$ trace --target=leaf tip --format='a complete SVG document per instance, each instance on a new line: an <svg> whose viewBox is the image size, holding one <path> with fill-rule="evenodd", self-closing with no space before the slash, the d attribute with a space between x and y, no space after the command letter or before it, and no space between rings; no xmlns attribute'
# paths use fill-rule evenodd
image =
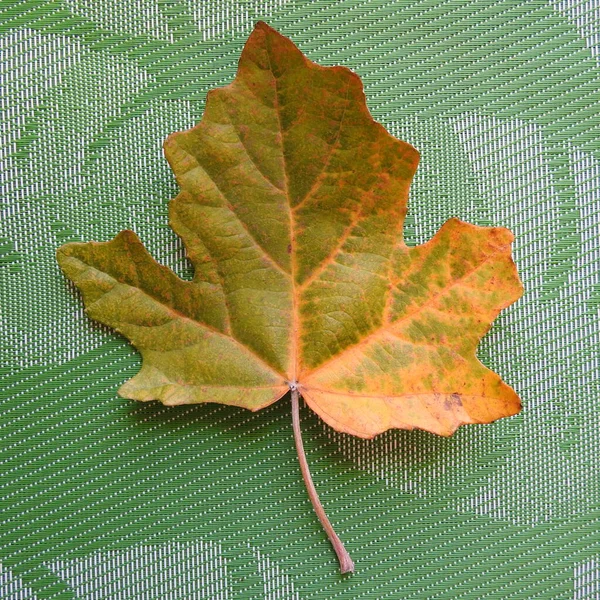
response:
<svg viewBox="0 0 600 600"><path fill-rule="evenodd" d="M69 242L59 246L56 250L56 258L59 262L72 255L75 249L80 246L85 245L81 242Z"/></svg>
<svg viewBox="0 0 600 600"><path fill-rule="evenodd" d="M521 399L515 390L511 387L507 385L511 392L510 398L507 402L507 406L506 415L508 417L515 416L521 412L523 407Z"/></svg>
<svg viewBox="0 0 600 600"><path fill-rule="evenodd" d="M69 242L58 247L55 254L55 258L59 267L67 278L73 279L70 266L72 259L77 257L76 254L77 250L86 244L79 242Z"/></svg>
<svg viewBox="0 0 600 600"><path fill-rule="evenodd" d="M55 257L60 266L62 262L63 262L68 255L69 251L69 246L72 244L68 243L70 244L64 244L57 248L55 253Z"/></svg>
<svg viewBox="0 0 600 600"><path fill-rule="evenodd" d="M281 39L295 46L291 40L266 23L265 21L260 20L256 22L256 23L253 31L249 37L246 43L251 45L253 41L258 41L255 36L259 35L258 36L260 40L264 40L264 36ZM260 35L262 32L262 36Z"/></svg>
<svg viewBox="0 0 600 600"><path fill-rule="evenodd" d="M132 230L128 229L123 229L113 238L113 242L119 241L132 242L140 242L139 238L136 233Z"/></svg>

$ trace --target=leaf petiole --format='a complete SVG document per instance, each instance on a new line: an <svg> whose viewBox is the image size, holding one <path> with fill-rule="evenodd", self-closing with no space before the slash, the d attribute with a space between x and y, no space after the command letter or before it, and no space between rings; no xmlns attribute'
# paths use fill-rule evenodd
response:
<svg viewBox="0 0 600 600"><path fill-rule="evenodd" d="M339 561L342 574L350 572L354 572L354 564L350 556L339 537L335 532L325 512L314 485L307 462L303 444L300 426L299 407L299 393L297 384L290 383L292 407L292 417L294 436L296 448L302 474L308 494L314 509L335 551Z"/></svg>

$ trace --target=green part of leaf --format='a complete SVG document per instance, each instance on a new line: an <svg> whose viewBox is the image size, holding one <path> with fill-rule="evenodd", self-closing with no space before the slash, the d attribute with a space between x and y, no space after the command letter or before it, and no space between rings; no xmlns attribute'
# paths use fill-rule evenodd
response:
<svg viewBox="0 0 600 600"><path fill-rule="evenodd" d="M88 316L124 334L140 351L144 360L141 372L122 386L120 392L123 396L138 400L159 400L168 405L209 401L242 406L255 410L273 402L288 390L281 377L261 359L228 334L228 326L220 289L213 284L202 282L185 282L153 260L133 232L124 230L114 240L104 243L71 243L60 248L56 256L63 271L82 291Z"/></svg>

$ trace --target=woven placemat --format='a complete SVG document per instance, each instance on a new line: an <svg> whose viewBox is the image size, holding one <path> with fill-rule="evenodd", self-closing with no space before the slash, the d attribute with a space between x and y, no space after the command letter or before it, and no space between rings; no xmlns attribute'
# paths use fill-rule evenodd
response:
<svg viewBox="0 0 600 600"><path fill-rule="evenodd" d="M30 0L0 3L1 162L0 279L0 596L1 600L356 599L600 598L600 3L596 0L235 1L231 0ZM216 405L170 408L120 399L115 390L140 368L140 355L121 337L87 319L81 301L55 265L54 250L65 241L109 240L122 228L134 229L157 259L188 279L192 274L180 241L167 226L167 202L178 191L160 148L165 137L200 120L207 90L231 82L242 45L259 18L293 39L311 59L325 65L344 64L362 76L371 113L393 133L419 147L423 158L412 189L406 235L408 244L424 243L451 215L478 224L508 226L516 235L514 250L526 295L502 314L480 347L479 357L519 392L525 404L521 415L486 426L465 427L448 440L422 432L390 431L369 442L333 432L305 407L301 413L309 461L326 510L357 564L357 573L344 577L306 497L294 449L288 398L258 413Z"/></svg>

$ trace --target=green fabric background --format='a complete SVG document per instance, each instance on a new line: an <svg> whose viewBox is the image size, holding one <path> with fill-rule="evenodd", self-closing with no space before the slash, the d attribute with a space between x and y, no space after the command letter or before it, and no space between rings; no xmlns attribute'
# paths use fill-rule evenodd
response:
<svg viewBox="0 0 600 600"><path fill-rule="evenodd" d="M235 1L231 0L35 0L0 3L1 102L0 295L0 596L1 600L282 599L397 599L600 598L600 3L596 0ZM230 82L244 41L259 17L289 36L310 58L324 65L344 64L361 75L372 114L393 133L420 148L423 158L412 191L405 237L413 245L427 240L448 217L510 227L516 235L515 256L526 290L524 298L503 313L480 347L480 358L515 387L525 401L522 415L487 426L464 427L449 440L421 432L390 431L369 442L333 432L306 408L301 413L309 461L326 509L357 564L356 574L343 577L306 496L295 456L288 398L256 414L216 405L169 408L119 399L115 390L140 367L139 355L123 338L86 319L77 293L62 276L53 258L56 247L67 241L107 240L126 227L136 231L156 258L184 277L192 275L180 242L167 226L166 206L177 189L160 148L167 133L192 126L201 117L207 90Z"/></svg>

